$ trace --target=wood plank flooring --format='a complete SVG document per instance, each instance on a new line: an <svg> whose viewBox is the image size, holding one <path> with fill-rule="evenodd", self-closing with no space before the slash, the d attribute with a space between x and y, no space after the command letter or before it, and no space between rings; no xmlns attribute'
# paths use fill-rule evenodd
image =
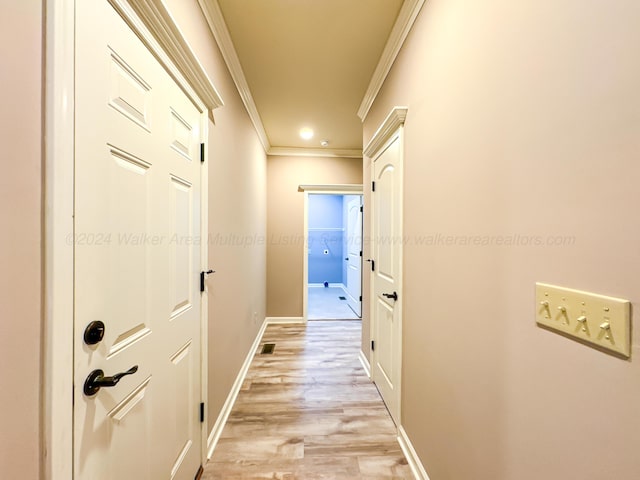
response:
<svg viewBox="0 0 640 480"><path fill-rule="evenodd" d="M362 480L414 479L396 438L396 429L376 389L364 372L358 358L360 343L360 321L313 321L305 325L269 325L261 343L276 343L274 354L256 354L213 456L205 468L202 480L277 479L281 480L308 479Z"/></svg>

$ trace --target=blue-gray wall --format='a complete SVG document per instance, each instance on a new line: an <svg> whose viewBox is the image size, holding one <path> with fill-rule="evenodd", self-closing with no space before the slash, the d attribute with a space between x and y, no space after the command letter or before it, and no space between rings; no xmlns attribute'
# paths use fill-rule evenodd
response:
<svg viewBox="0 0 640 480"><path fill-rule="evenodd" d="M343 283L343 265L344 261L343 242L344 231L343 222L343 195L334 195L310 194L308 207L309 231L308 280L309 284L326 282L333 283ZM328 254L324 254L324 250L328 250Z"/></svg>

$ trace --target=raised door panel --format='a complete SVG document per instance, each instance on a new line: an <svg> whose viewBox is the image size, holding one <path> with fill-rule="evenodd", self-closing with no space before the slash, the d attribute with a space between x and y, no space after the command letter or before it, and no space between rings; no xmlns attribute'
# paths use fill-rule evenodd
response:
<svg viewBox="0 0 640 480"><path fill-rule="evenodd" d="M170 369L171 387L167 393L171 399L172 407L169 411L167 420L171 425L171 457L173 461L169 478L189 478L193 473L195 465L190 468L185 465L194 455L198 457L199 453L193 439L199 434L195 430L195 424L194 419L195 413L191 406L197 403L193 372L198 363L199 359L195 357L197 350L194 346L192 341L187 341L170 359Z"/></svg>

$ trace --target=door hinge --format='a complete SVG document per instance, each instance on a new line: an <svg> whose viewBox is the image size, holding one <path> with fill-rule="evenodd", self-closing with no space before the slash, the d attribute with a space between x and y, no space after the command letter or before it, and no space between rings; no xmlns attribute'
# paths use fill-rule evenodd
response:
<svg viewBox="0 0 640 480"><path fill-rule="evenodd" d="M372 259L371 262L371 269L374 273L375 269L375 260Z"/></svg>
<svg viewBox="0 0 640 480"><path fill-rule="evenodd" d="M373 340L371 340L371 350L374 351L375 351L375 341Z"/></svg>
<svg viewBox="0 0 640 480"><path fill-rule="evenodd" d="M198 470L194 478L194 480L199 480L202 478L203 472L203 467L204 466L200 465Z"/></svg>
<svg viewBox="0 0 640 480"><path fill-rule="evenodd" d="M202 423L204 422L205 414L205 406L204 402L201 402L200 405L200 422Z"/></svg>
<svg viewBox="0 0 640 480"><path fill-rule="evenodd" d="M200 274L200 292L204 292L205 290L205 281L206 275L208 275L212 273L215 273L215 271L210 269L211 270L203 271Z"/></svg>
<svg viewBox="0 0 640 480"><path fill-rule="evenodd" d="M363 253L362 249L359 253L360 257L364 256L363 255Z"/></svg>
<svg viewBox="0 0 640 480"><path fill-rule="evenodd" d="M200 145L200 158L202 163L204 163L205 159L205 145L206 144L202 143Z"/></svg>
<svg viewBox="0 0 640 480"><path fill-rule="evenodd" d="M360 206L360 212L363 212L363 206Z"/></svg>
<svg viewBox="0 0 640 480"><path fill-rule="evenodd" d="M362 302L362 296L359 296L359 301Z"/></svg>
<svg viewBox="0 0 640 480"><path fill-rule="evenodd" d="M375 192L375 181L372 181L372 192Z"/></svg>

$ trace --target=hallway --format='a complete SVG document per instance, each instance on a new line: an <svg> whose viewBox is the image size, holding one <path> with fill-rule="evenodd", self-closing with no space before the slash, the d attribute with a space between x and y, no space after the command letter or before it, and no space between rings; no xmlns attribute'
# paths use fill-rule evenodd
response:
<svg viewBox="0 0 640 480"><path fill-rule="evenodd" d="M289 324L269 325L261 343L275 343L274 354L257 353L210 462L206 465L202 480L227 480L257 478L297 479L350 479L377 478L412 479L411 471L396 439L396 429L375 387L367 377L358 358L361 325L359 321L316 321L305 324Z"/></svg>

